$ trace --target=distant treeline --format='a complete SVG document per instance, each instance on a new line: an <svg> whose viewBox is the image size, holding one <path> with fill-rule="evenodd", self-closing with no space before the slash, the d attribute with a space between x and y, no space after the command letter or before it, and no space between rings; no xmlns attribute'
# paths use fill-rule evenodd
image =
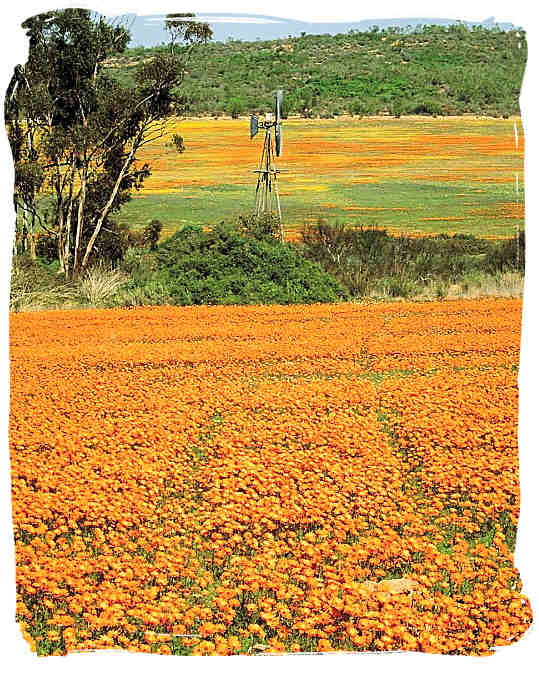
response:
<svg viewBox="0 0 539 678"><path fill-rule="evenodd" d="M335 35L304 35L300 37L269 41L246 42L233 40L210 43L191 60L181 92L185 115L224 114L237 116L270 108L276 88L285 89L284 113L314 117L329 117L346 114L367 115L386 113L397 116L408 114L446 115L477 114L508 116L519 112L519 97L527 56L526 38L522 30L504 31L498 28L468 27L463 24L447 26L424 26L413 31L397 28ZM120 57L111 59L108 64L115 76L125 81L132 79L136 63L169 48L163 47L129 49Z"/></svg>

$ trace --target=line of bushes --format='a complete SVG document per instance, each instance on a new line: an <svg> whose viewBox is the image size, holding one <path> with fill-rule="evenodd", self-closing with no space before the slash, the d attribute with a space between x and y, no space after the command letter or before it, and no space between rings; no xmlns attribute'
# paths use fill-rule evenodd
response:
<svg viewBox="0 0 539 678"><path fill-rule="evenodd" d="M57 264L43 241L38 248L42 255L36 263L25 257L16 257L13 266L11 304L13 311L60 307L105 306L230 304L283 304L325 302L372 297L378 298L445 297L451 285L459 284L463 292L515 295L519 293L525 261L523 231L513 238L494 242L469 235L412 237L391 235L373 226L333 224L321 219L304 227L300 244L282 243L276 237L278 224L269 217L259 219L243 217L237 225L221 224L213 228L186 227L158 244L160 224L153 220L143 232L133 233L123 226L109 232L110 242L107 248L102 245L96 265L80 279L68 283L60 282L54 271Z"/></svg>
<svg viewBox="0 0 539 678"><path fill-rule="evenodd" d="M510 272L523 272L525 264L524 231L520 231L518 236L498 241L485 239L466 234L413 237L403 235L395 236L375 227L355 226L339 223L331 224L321 218L315 224L307 224L302 233L302 250L305 257L318 263L338 280L353 298L375 296L409 297L420 295L426 288L439 287L439 296L443 296L449 285L458 283L471 274L494 275Z"/></svg>
<svg viewBox="0 0 539 678"><path fill-rule="evenodd" d="M280 242L273 233L276 226L274 220L245 218L237 225L221 224L211 229L187 226L157 246L155 239L159 229L154 221L137 238L122 226L115 230L117 237L106 249L102 244L99 263L79 280L58 285L53 272L55 264L44 240L38 249L43 255L37 263L20 256L14 261L11 294L12 310L34 309L61 306L103 306L233 304L279 304L329 302L347 298L347 290L319 264L306 258L295 245Z"/></svg>

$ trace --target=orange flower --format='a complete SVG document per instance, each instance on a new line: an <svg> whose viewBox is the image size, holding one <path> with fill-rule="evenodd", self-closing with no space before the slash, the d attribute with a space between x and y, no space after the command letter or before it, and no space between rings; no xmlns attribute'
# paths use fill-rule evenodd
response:
<svg viewBox="0 0 539 678"><path fill-rule="evenodd" d="M372 305L348 304L283 307L150 308L15 314L12 318L10 431L13 515L17 566L17 617L32 651L112 648L168 653L179 644L196 655L262 651L397 650L488 655L492 647L519 639L531 623L531 610L514 565L513 548L519 513L517 434L517 378L521 301L486 300ZM41 633L44 617L50 630Z"/></svg>

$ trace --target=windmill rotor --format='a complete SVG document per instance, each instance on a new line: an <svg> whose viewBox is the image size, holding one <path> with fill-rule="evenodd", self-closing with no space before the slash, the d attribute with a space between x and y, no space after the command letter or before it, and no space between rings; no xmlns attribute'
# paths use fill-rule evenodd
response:
<svg viewBox="0 0 539 678"><path fill-rule="evenodd" d="M250 120L250 137L251 139L257 134L259 130L259 126L258 117L254 115L251 115Z"/></svg>
<svg viewBox="0 0 539 678"><path fill-rule="evenodd" d="M283 95L283 90L280 89L276 91L275 100L275 119L277 124L280 124L281 120L281 115Z"/></svg>
<svg viewBox="0 0 539 678"><path fill-rule="evenodd" d="M275 141L276 157L280 157L282 153L282 126L283 125L279 124L275 126Z"/></svg>

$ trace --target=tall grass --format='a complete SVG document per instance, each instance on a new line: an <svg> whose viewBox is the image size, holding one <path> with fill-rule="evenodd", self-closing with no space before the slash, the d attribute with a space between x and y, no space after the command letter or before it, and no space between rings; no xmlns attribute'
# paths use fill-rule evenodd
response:
<svg viewBox="0 0 539 678"><path fill-rule="evenodd" d="M118 270L109 269L98 266L84 273L79 282L79 296L83 303L87 303L93 306L100 306L119 291L128 281L128 277L122 272Z"/></svg>
<svg viewBox="0 0 539 678"><path fill-rule="evenodd" d="M73 285L69 283L58 283L58 278L47 268L24 257L14 258L11 275L10 300L9 307L11 311L35 311L53 308L60 308L71 305L75 299L75 294Z"/></svg>
<svg viewBox="0 0 539 678"><path fill-rule="evenodd" d="M32 261L24 257L15 257L13 261L11 280L10 299L10 311L36 311L54 308L73 308L87 306L97 307L107 304L126 284L129 280L129 275L123 272L98 266L86 272L78 281L60 282L61 278L48 266L38 261Z"/></svg>

